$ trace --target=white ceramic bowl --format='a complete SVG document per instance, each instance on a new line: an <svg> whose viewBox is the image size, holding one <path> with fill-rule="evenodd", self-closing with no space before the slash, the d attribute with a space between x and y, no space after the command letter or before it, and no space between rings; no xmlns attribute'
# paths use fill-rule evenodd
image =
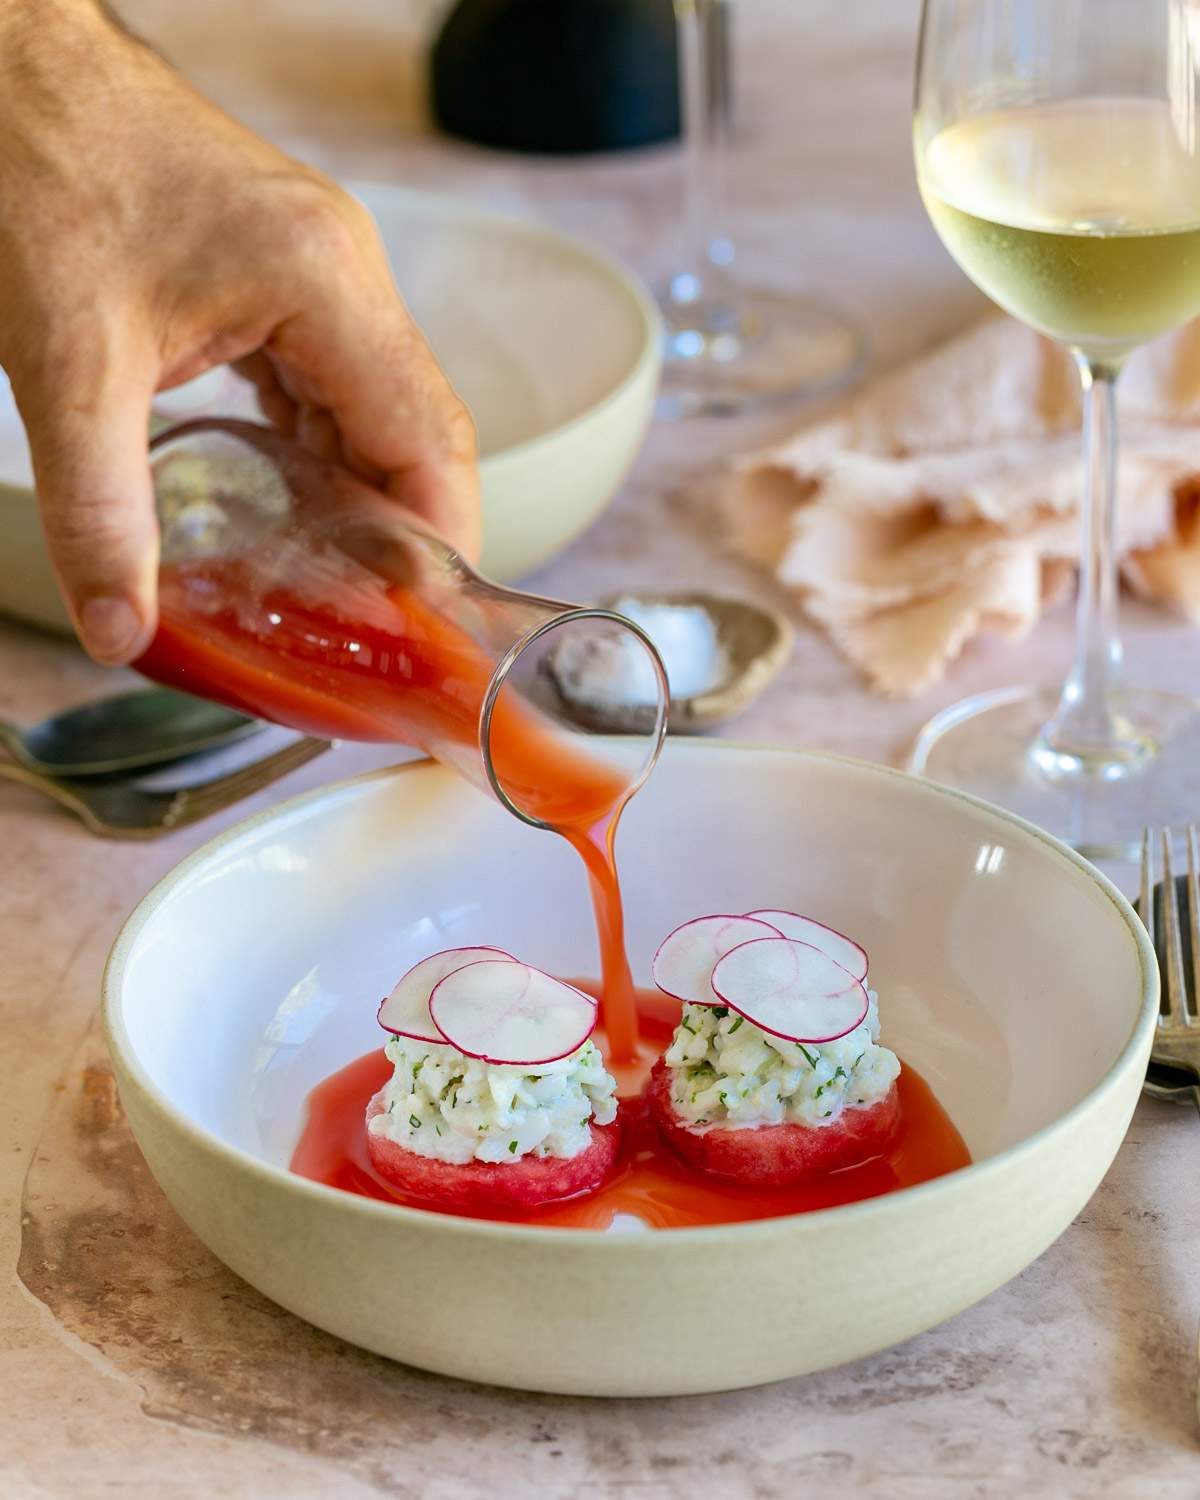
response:
<svg viewBox="0 0 1200 1500"><path fill-rule="evenodd" d="M633 275L596 248L522 219L482 211L467 202L377 184L351 183L378 221L399 286L444 367L475 417L480 439L484 526L483 572L501 582L515 581L556 555L592 522L612 499L641 445L655 403L660 365L661 327L655 303ZM7 384L0 373L0 526L6 541L0 555L0 610L64 631L71 628L55 587L38 525L28 452ZM223 370L158 398L157 409L175 418L212 413L255 415L250 389Z"/></svg>
<svg viewBox="0 0 1200 1500"><path fill-rule="evenodd" d="M482 1223L369 1201L295 1177L285 1170L310 1086L379 1042L375 1000L415 958L450 944L500 943L559 973L594 972L594 936L582 872L561 840L525 828L441 769L425 765L347 782L286 804L203 847L147 895L118 938L105 978L106 1027L123 1100L152 1172L195 1233L248 1282L309 1321L363 1346L431 1370L506 1385L574 1394L680 1394L755 1384L840 1363L901 1340L965 1308L1020 1271L1063 1231L1096 1188L1124 1136L1141 1084L1157 1010L1157 972L1147 939L1129 905L1088 863L1024 823L958 794L877 767L779 750L674 741L628 814L620 843L634 970L645 977L655 942L678 921L697 913L777 904L810 911L868 944L888 1041L924 1073L966 1138L976 1164L923 1186L847 1207L757 1223L685 1231L604 1234Z"/></svg>

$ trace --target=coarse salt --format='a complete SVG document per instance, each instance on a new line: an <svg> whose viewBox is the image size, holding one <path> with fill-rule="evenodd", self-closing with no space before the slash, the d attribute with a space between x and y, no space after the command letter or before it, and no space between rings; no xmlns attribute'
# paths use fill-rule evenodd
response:
<svg viewBox="0 0 1200 1500"><path fill-rule="evenodd" d="M651 706L658 700L658 682L652 663L634 635L627 631L602 637L568 636L554 654L553 669L561 690L572 700L600 709ZM646 603L624 596L610 607L642 628L657 647L667 673L672 696L677 699L697 696L720 686L729 676L730 663L711 614L701 606Z"/></svg>

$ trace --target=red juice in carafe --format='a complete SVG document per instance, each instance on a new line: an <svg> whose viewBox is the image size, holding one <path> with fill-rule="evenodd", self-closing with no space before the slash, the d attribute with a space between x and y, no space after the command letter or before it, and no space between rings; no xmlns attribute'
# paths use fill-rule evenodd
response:
<svg viewBox="0 0 1200 1500"><path fill-rule="evenodd" d="M460 766L479 759L480 715L495 663L474 638L413 587L388 581L331 548L308 551L293 544L282 557L264 547L236 557L167 563L160 574L160 627L137 669L154 679L314 736L407 744L429 749ZM489 741L493 765L515 804L567 838L585 862L596 912L604 990L604 1019L616 1060L636 1055L637 1015L624 947L623 918L613 848L616 826L630 783L614 767L591 755L521 698L501 692L494 706ZM487 610L485 595L474 609Z"/></svg>

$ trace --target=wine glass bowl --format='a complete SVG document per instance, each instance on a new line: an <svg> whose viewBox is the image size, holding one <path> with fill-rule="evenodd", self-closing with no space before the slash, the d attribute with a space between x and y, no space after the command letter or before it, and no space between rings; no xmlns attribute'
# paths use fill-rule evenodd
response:
<svg viewBox="0 0 1200 1500"><path fill-rule="evenodd" d="M910 768L1012 807L1098 858L1133 854L1145 823L1187 821L1200 795L1200 702L1187 695L1125 686L1116 617L1118 582L1114 519L1117 498L1116 385L1132 351L1200 314L1200 130L1193 14L1187 0L1096 0L1080 8L1045 0L925 0L917 68L914 138L918 182L929 216L947 249L970 278L1002 308L1072 351L1084 391L1084 454L1077 638L1073 668L1057 697L1035 687L1004 690L956 705L925 725Z"/></svg>

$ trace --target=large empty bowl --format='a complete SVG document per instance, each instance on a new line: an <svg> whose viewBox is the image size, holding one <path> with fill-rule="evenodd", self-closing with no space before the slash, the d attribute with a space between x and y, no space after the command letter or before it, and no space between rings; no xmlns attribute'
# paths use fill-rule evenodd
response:
<svg viewBox="0 0 1200 1500"><path fill-rule="evenodd" d="M227 833L189 858L146 897L119 936L105 978L105 1021L123 1100L151 1170L190 1227L223 1261L267 1295L320 1327L386 1355L450 1375L547 1391L631 1395L687 1393L755 1384L840 1363L906 1338L968 1306L1020 1271L1064 1230L1099 1184L1125 1133L1144 1073L1157 1009L1157 970L1143 930L1122 896L1079 856L1010 816L953 792L881 768L781 750L675 742L630 808L619 840L634 970L644 981L656 943L678 922L699 913L779 906L803 910L856 936L870 949L887 1042L925 1075L965 1138L975 1164L933 1182L853 1205L767 1221L688 1230L606 1233L479 1222L365 1199L294 1176L286 1169L313 1084L383 1040L373 1017L378 999L416 958L449 945L498 944L562 975L595 973L595 937L582 867L560 838L528 829L444 771L428 764L361 778L300 798Z"/></svg>
<svg viewBox="0 0 1200 1500"><path fill-rule="evenodd" d="M591 523L611 500L639 449L653 410L660 366L660 321L653 301L635 277L598 249L529 221L481 210L467 202L378 184L349 184L376 217L400 288L452 381L471 410L479 432L484 520L483 571L500 582L514 581L553 557ZM0 373L0 524L6 543L0 551L0 611L69 631L38 527L28 451L7 383ZM157 398L163 417L256 413L251 389L223 370Z"/></svg>

